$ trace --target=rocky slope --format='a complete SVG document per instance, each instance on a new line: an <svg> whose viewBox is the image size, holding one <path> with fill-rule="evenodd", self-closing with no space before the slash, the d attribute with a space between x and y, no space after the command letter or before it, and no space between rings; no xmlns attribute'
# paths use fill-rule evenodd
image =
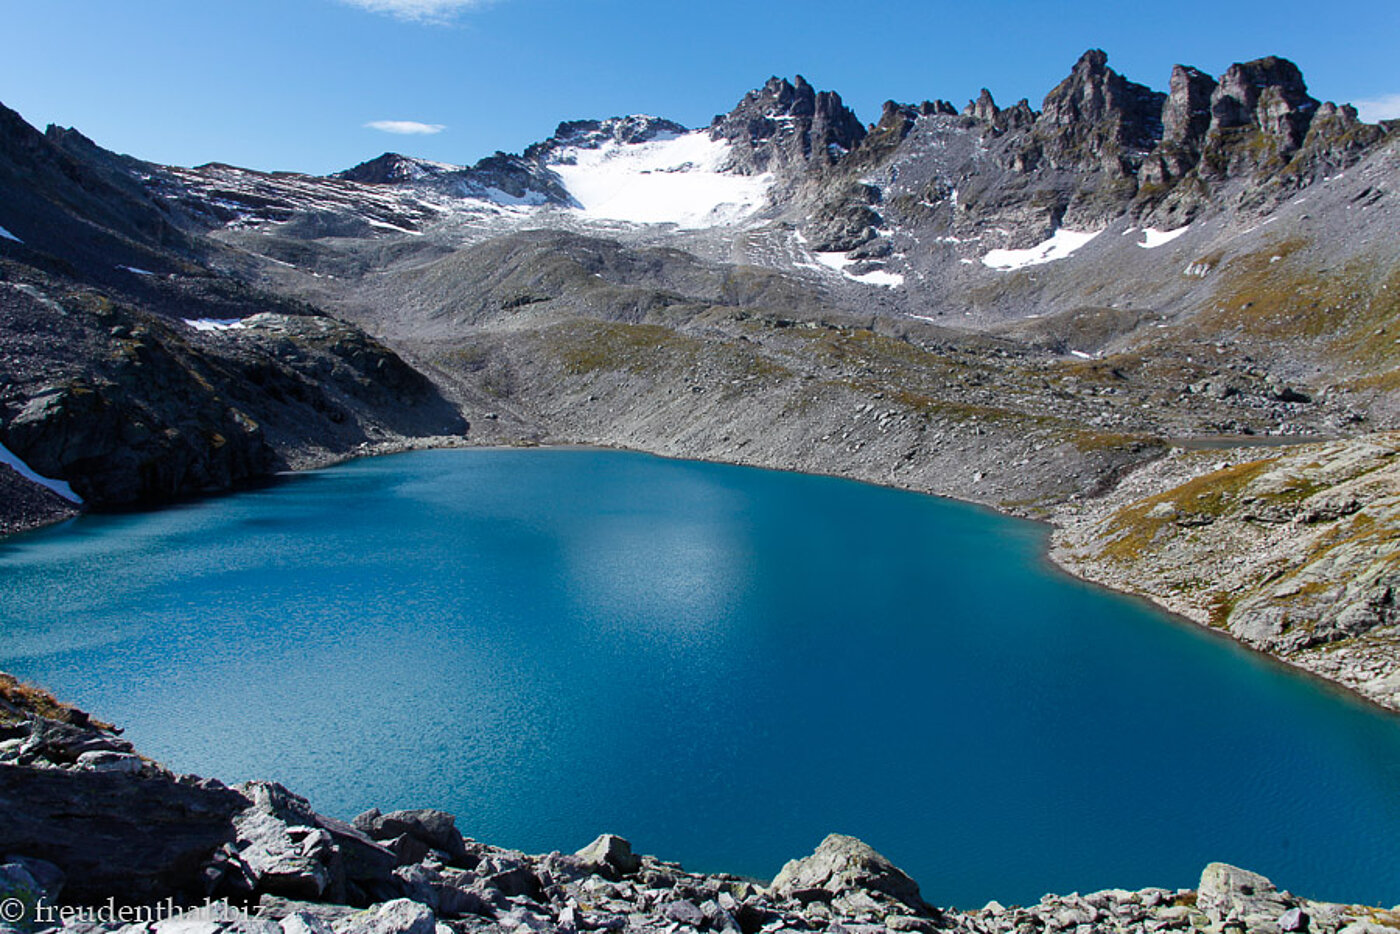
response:
<svg viewBox="0 0 1400 934"><path fill-rule="evenodd" d="M157 503L345 455L367 442L421 435L461 434L466 424L430 383L384 346L353 326L326 317L306 304L251 287L227 273L223 247L181 229L163 204L146 195L135 163L103 152L71 130L39 135L10 111L0 109L0 202L5 205L7 236L0 247L0 441L35 474L67 482L83 503L99 507ZM72 513L70 508L45 509L34 491L12 497L5 521L12 528ZM6 486L24 485L7 474Z"/></svg>
<svg viewBox="0 0 1400 934"><path fill-rule="evenodd" d="M1243 643L1335 681L1390 709L1400 710L1400 540L1400 435L1390 433L1282 449L1177 451L1126 478L1105 496L1058 512L1054 557L1073 572L1116 588L1141 593L1173 611L1226 632Z"/></svg>
<svg viewBox="0 0 1400 934"><path fill-rule="evenodd" d="M1206 867L1197 890L1111 890L1084 895L1046 896L1034 905L1008 908L994 901L978 911L934 907L916 882L859 839L829 835L810 856L788 862L770 884L725 874L691 874L676 864L634 854L628 840L605 834L577 852L529 855L464 838L452 816L438 810L368 811L349 824L314 812L307 801L275 783L252 782L230 788L214 780L176 775L137 755L112 727L0 674L0 894L7 930L130 931L117 912L126 905L126 921L158 920L153 930L254 931L270 934L440 934L476 931L723 931L744 934L782 930L861 934L889 931L954 932L1180 931L1343 934L1379 934L1400 929L1400 910L1318 902L1280 891L1262 876L1218 863Z"/></svg>

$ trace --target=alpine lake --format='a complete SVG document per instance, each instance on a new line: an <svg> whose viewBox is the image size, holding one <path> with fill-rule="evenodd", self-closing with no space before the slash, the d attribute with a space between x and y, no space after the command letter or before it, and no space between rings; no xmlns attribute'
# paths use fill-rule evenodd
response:
<svg viewBox="0 0 1400 934"><path fill-rule="evenodd" d="M1208 861L1231 861L1308 897L1389 905L1400 901L1400 719L1136 600L1075 581L1045 561L1046 528L966 505L842 480L588 449L429 451L369 459L282 479L263 488L141 514L92 515L0 543L0 667L122 726L139 751L180 772L282 782L324 813L348 819L365 808L437 807L454 813L467 836L532 852L576 849L606 831L694 871L729 871L765 880L834 831L861 837L914 877L933 904L1031 903L1044 893L1194 884Z"/></svg>

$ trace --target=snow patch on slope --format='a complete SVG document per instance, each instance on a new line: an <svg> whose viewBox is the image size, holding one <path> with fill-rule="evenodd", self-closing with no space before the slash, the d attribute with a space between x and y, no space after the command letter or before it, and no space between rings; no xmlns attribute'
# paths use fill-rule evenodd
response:
<svg viewBox="0 0 1400 934"><path fill-rule="evenodd" d="M220 319L204 318L202 319L181 319L185 324L195 330L208 332L244 329L247 327L241 319Z"/></svg>
<svg viewBox="0 0 1400 934"><path fill-rule="evenodd" d="M0 462L8 465L23 477L48 489L71 502L78 504L83 502L82 498L74 492L68 482L44 477L32 470L29 466L2 443L0 443Z"/></svg>
<svg viewBox="0 0 1400 934"><path fill-rule="evenodd" d="M812 252L813 258L822 266L839 272L847 278L864 284L892 288L903 286L905 279L903 275L882 270L873 270L858 274L847 271L846 267L860 261L847 258L845 254L840 252ZM813 268L818 268L808 264L798 264Z"/></svg>
<svg viewBox="0 0 1400 934"><path fill-rule="evenodd" d="M0 239L6 239L20 243L24 243L21 239L10 232L3 227L0 227Z"/></svg>
<svg viewBox="0 0 1400 934"><path fill-rule="evenodd" d="M1143 228L1142 233L1144 239L1136 245L1146 249L1153 249L1169 243L1189 231L1189 225L1170 231L1161 231L1151 228Z"/></svg>
<svg viewBox="0 0 1400 934"><path fill-rule="evenodd" d="M736 223L751 215L764 204L774 180L772 174L745 176L720 171L730 160L730 143L711 139L706 130L681 134L667 134L647 142L628 144L610 140L595 148L565 147L552 156L549 167L558 174L586 217L640 223L672 223L688 230Z"/></svg>
<svg viewBox="0 0 1400 934"><path fill-rule="evenodd" d="M983 256L982 263L988 267L1001 270L1013 270L1046 263L1066 258L1098 236L1101 231L1088 232L1072 231L1062 228L1055 231L1049 239L1033 247L1025 249L993 249Z"/></svg>

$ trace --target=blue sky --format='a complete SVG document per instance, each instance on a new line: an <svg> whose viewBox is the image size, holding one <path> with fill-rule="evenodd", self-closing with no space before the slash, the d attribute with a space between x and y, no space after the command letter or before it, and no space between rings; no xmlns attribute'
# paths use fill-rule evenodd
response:
<svg viewBox="0 0 1400 934"><path fill-rule="evenodd" d="M877 118L882 101L948 98L960 106L986 85L1003 105L1028 96L1035 106L1086 48L1105 48L1112 67L1134 80L1165 90L1172 64L1182 61L1217 75L1233 62L1279 53L1301 65L1314 97L1373 103L1370 113L1400 116L1400 3L1390 0L1333 3L1181 1L1154 5L1012 0L978 3L905 0L709 0L687 3L627 0L0 0L5 49L0 58L0 99L36 125L73 125L106 147L155 161L188 165L218 160L268 170L331 172L391 150L452 162L467 163L498 149L514 151L549 135L560 120L645 112L700 126L771 75L803 74L819 88L837 90L866 122ZM422 123L438 132L403 135L368 126L387 121Z"/></svg>

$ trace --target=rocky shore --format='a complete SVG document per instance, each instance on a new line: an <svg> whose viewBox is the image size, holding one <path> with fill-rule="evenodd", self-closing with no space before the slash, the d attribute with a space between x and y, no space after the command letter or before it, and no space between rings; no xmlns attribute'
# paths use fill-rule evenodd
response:
<svg viewBox="0 0 1400 934"><path fill-rule="evenodd" d="M1196 890L1154 888L1045 896L1034 905L1006 907L995 901L976 911L935 907L908 876L859 839L832 833L809 856L791 861L768 883L726 874L691 874L677 864L634 853L627 840L605 833L578 852L529 855L463 837L452 815L436 810L369 811L347 823L319 814L305 800L279 785L256 781L229 788L216 780L176 775L138 755L115 729L6 675L0 678L0 930L196 934L465 934L469 932L730 932L734 934L787 931L869 934L898 931L1009 934L1116 932L1383 934L1400 929L1400 910L1319 902L1279 890L1265 877L1217 862L1206 867Z"/></svg>
<svg viewBox="0 0 1400 934"><path fill-rule="evenodd" d="M1237 639L1241 643L1341 685L1390 710L1400 710L1400 472L1400 433L1389 432L1342 440L1277 448L1179 449L1132 472L1101 497L1067 504L1056 511L1052 558L1070 572L1120 590L1143 595L1171 611Z"/></svg>

